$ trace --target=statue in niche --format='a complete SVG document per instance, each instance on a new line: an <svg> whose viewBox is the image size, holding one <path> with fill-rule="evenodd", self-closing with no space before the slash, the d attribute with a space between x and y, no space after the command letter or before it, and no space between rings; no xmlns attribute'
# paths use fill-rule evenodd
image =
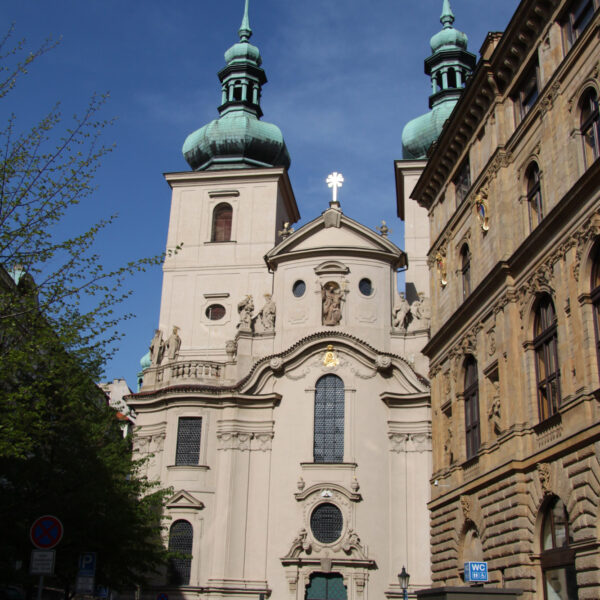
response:
<svg viewBox="0 0 600 600"><path fill-rule="evenodd" d="M181 345L181 339L178 334L179 327L174 326L171 334L166 343L165 349L168 361L173 361L177 358Z"/></svg>
<svg viewBox="0 0 600 600"><path fill-rule="evenodd" d="M322 302L322 321L323 325L334 326L339 324L342 316L341 311L341 305L343 292L338 284L334 282L328 282L321 288Z"/></svg>
<svg viewBox="0 0 600 600"><path fill-rule="evenodd" d="M424 292L419 292L418 296L418 300L414 301L410 309L412 315L415 320L419 321L418 325L420 329L427 329L430 327L431 311L429 298L426 298Z"/></svg>
<svg viewBox="0 0 600 600"><path fill-rule="evenodd" d="M237 307L239 315L240 320L237 327L241 331L252 331L252 314L254 311L254 306L253 299L252 295L247 295L243 300L239 302Z"/></svg>
<svg viewBox="0 0 600 600"><path fill-rule="evenodd" d="M165 348L165 345L162 338L162 332L160 329L156 329L154 335L152 339L149 347L151 360L151 365L159 365L162 360Z"/></svg>
<svg viewBox="0 0 600 600"><path fill-rule="evenodd" d="M275 326L276 310L276 306L272 298L271 294L265 294L265 303L257 315L260 320L262 327L264 331L269 332L273 331Z"/></svg>
<svg viewBox="0 0 600 600"><path fill-rule="evenodd" d="M408 323L408 318L411 308L407 300L406 300L404 292L400 292L396 297L396 302L393 308L393 327L403 330L406 330Z"/></svg>
<svg viewBox="0 0 600 600"><path fill-rule="evenodd" d="M492 381L493 388L494 388L492 400L488 413L488 418L491 422L493 431L497 435L501 433L501 405L500 400L499 381Z"/></svg>

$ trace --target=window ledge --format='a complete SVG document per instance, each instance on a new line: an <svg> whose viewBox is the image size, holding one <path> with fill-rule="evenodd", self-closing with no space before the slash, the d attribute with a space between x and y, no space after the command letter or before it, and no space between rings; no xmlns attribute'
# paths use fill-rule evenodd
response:
<svg viewBox="0 0 600 600"><path fill-rule="evenodd" d="M233 240L229 240L227 241L206 241L205 240L204 245L226 245L228 244L233 245L237 243L237 241Z"/></svg>
<svg viewBox="0 0 600 600"><path fill-rule="evenodd" d="M210 470L210 467L206 465L168 465L166 470L175 470L175 471L191 469L194 470L206 471Z"/></svg>

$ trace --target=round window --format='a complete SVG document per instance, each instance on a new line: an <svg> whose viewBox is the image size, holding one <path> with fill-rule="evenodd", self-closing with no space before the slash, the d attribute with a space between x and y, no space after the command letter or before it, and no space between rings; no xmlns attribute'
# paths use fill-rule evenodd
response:
<svg viewBox="0 0 600 600"><path fill-rule="evenodd" d="M310 524L313 535L317 541L325 544L334 542L340 538L342 532L343 522L342 513L338 507L329 503L324 503L318 505L311 514Z"/></svg>
<svg viewBox="0 0 600 600"><path fill-rule="evenodd" d="M303 296L306 290L306 286L305 282L301 280L297 280L293 285L292 289L293 293L294 296L298 298Z"/></svg>
<svg viewBox="0 0 600 600"><path fill-rule="evenodd" d="M224 306L217 304L213 304L208 307L205 312L207 318L214 321L222 319L225 316L226 310Z"/></svg>
<svg viewBox="0 0 600 600"><path fill-rule="evenodd" d="M371 296L373 292L373 288L372 285L371 280L367 278L362 278L364 279L361 279L358 286L361 293L366 296Z"/></svg>

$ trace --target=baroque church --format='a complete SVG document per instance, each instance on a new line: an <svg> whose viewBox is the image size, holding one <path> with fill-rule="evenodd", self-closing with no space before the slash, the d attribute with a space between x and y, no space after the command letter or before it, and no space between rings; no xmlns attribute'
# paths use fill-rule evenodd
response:
<svg viewBox="0 0 600 600"><path fill-rule="evenodd" d="M398 574L404 566L410 574L410 595L431 585L428 501L432 468L431 412L427 360L421 352L429 337L430 311L426 260L420 255L411 267L404 252L388 239L385 225L377 233L345 215L335 193L343 178L335 172L328 181L333 193L328 209L294 232L300 213L288 175L290 159L280 128L262 120L261 96L266 77L259 49L252 44L247 0L237 42L225 52L225 65L218 74L221 85L220 117L187 136L182 150L191 170L166 174L172 197L159 322L140 373L140 390L127 398L138 417L133 449L138 457L147 457L147 476L174 490L165 508L168 547L181 554L142 596L154 599L159 591L176 598L208 598L349 599L402 597ZM439 103L450 112L471 65L465 48L457 48L462 72L447 78L448 45L432 43L431 73ZM397 293L397 272L408 267L412 296ZM444 122L434 116L425 128L430 136ZM443 20L445 36L454 35L452 24Z"/></svg>

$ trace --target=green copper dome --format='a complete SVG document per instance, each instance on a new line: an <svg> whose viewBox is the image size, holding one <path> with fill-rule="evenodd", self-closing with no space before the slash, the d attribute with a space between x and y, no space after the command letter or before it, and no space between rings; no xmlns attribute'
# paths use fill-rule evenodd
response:
<svg viewBox="0 0 600 600"><path fill-rule="evenodd" d="M220 117L189 135L183 144L183 154L190 167L195 170L210 170L278 166L289 168L291 161L281 131L277 126L260 120L262 113L260 102L262 86L267 80L265 73L261 67L262 61L258 48L248 42L252 32L250 28L248 14L248 0L246 0L243 21L238 33L241 40L228 49L225 54L226 66L218 73L222 86L222 103L219 109Z"/></svg>
<svg viewBox="0 0 600 600"><path fill-rule="evenodd" d="M467 51L467 36L453 27L454 17L448 0L444 0L440 20L444 28L430 39L432 54L425 61L425 73L431 76L432 90L429 100L431 111L412 120L405 127L402 134L402 154L404 159L424 159L430 147L439 136L447 119L459 99L467 79L473 71L476 61L476 56Z"/></svg>

